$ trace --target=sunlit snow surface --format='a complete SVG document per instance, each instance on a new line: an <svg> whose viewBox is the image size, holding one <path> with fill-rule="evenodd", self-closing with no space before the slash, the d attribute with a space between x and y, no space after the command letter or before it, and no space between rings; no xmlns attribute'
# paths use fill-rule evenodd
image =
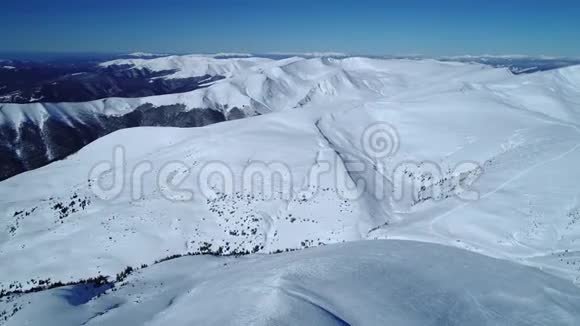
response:
<svg viewBox="0 0 580 326"><path fill-rule="evenodd" d="M78 288L59 288L13 299L23 307L5 322L12 324L46 325L51 315L56 325L145 323L164 325L197 324L294 324L497 325L578 325L580 305L576 284L580 279L580 114L580 71L577 66L517 76L507 70L480 65L422 60L384 60L360 58L219 59L252 61L252 65L191 66L202 59L171 57L131 62L175 67L184 73L227 68L231 75L202 90L135 100L110 99L119 106L94 102L74 105L92 110L130 111L133 101L158 104L185 103L189 108L218 107L224 110L237 106L263 115L199 128L135 128L118 131L98 140L67 159L0 182L0 291L16 283L24 290L33 287L32 279L70 282L100 275L113 277L128 266L137 267L177 254L205 252L228 254L259 252L243 258L188 257L145 268L99 298L75 305ZM256 189L248 195L239 187L245 167L253 163L282 163L290 169L291 197L269 196ZM383 171L395 171L405 162L432 162L443 172L433 182L445 185L440 196L395 200L391 194L414 183L417 176L399 179ZM205 198L196 179L210 161L226 165L236 183L236 191ZM380 121L395 128L397 149L378 160L367 153L361 140L366 130ZM378 177L387 180L386 198L377 199L368 189L358 198L345 198L338 192L336 178L374 180ZM39 111L32 106L5 106L2 118L14 124L23 119L43 120L42 115L63 112L77 117L71 106L35 104ZM467 174L456 174L455 166L467 162L480 169L473 188L478 198L462 199L448 183ZM183 185L193 192L193 198L167 197L157 178L170 162L181 162L169 174L184 176ZM92 180L90 170L100 162L113 160L114 148L124 148L125 165L102 175L103 180ZM118 174L126 182L119 195L103 201L92 190L97 181L112 182ZM336 162L311 190L313 197L302 197L311 169L327 162ZM134 199L132 170L147 161L152 168L137 185L142 195ZM339 245L331 244L369 239L402 239L428 242L373 241ZM271 252L329 245L291 254L265 255ZM355 174L348 161L362 162L366 172ZM469 251L510 261L493 260ZM261 172L272 172L265 164Z"/></svg>
<svg viewBox="0 0 580 326"><path fill-rule="evenodd" d="M379 240L336 245L270 256L262 255L239 258L186 257L162 263L136 273L104 294L99 289L71 286L18 297L0 306L17 307L21 309L6 325L185 325L477 325L573 325L580 319L580 289L571 286L568 282L535 269L449 247L416 242Z"/></svg>

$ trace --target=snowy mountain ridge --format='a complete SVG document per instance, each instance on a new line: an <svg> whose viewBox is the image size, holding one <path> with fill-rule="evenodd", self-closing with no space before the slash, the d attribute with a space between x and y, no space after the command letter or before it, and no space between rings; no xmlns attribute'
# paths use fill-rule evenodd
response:
<svg viewBox="0 0 580 326"><path fill-rule="evenodd" d="M219 59L195 55L189 56L114 61L106 64L134 67L126 69L146 69L150 71L172 69L183 78L199 78L207 75L208 86L190 92L138 98L107 98L88 102L72 103L60 103L0 104L0 131L5 142L0 147L4 157L0 162L5 171L0 175L5 178L67 156L95 139L120 128L151 125L191 127L282 110L312 106L312 102L320 102L327 106L329 101L356 101L361 99L384 96L392 96L413 89L422 90L426 84L435 83L424 76L440 80L455 79L454 86L440 83L436 87L460 87L461 79L485 80L506 77L509 73L476 64L443 63L430 60L421 61L405 60L382 60L363 58L315 58L309 59L294 57L277 60L258 58L235 58ZM35 139L34 147L22 139ZM217 81L211 77L227 76Z"/></svg>
<svg viewBox="0 0 580 326"><path fill-rule="evenodd" d="M241 320L264 324L272 320L300 322L298 310L324 324L339 325L393 322L418 326L434 318L453 325L473 320L475 324L534 324L531 319L569 326L577 321L580 274L580 169L580 95L578 66L522 75L484 65L428 60L385 60L365 58L296 58L257 60L250 64L218 64L232 75L196 91L138 99L116 99L74 104L38 104L42 116L33 105L3 105L3 124L39 123L64 112L82 122L85 114L103 113L106 117L119 117L148 102L147 112L160 113L156 108L180 104L179 112L219 112L225 121L196 128L140 127L118 130L96 140L64 159L0 182L0 291L28 291L44 281L67 283L97 277L108 279L101 298L75 286L13 296L9 303L21 307L6 324L47 313L35 310L53 305L61 308L68 323L102 324L127 321L128 316L148 316L152 324L187 324L192 322L232 324ZM249 302L236 308L233 321L224 314L187 314L184 307L212 305L227 299L232 292L232 302ZM380 310L403 297L427 308L421 318L403 303L388 314ZM434 293L452 299L429 303L421 296L406 298L409 287L429 297ZM345 292L356 292L354 302L336 297L332 281L346 286ZM209 272L180 283L181 272L193 266ZM63 292L81 291L87 299L74 306ZM252 307L274 300L280 305L257 313ZM113 280L128 267L138 271L119 282ZM469 298L452 285L459 281L474 295ZM234 108L243 112L244 119L226 119ZM186 257L162 263L179 255L209 255L234 257ZM202 60L198 57L180 62L167 58L167 66ZM392 297L374 299L378 288ZM485 270L484 274L461 273L461 269ZM517 280L534 279L533 289ZM373 272L360 280L362 267ZM499 307L516 306L514 314ZM184 74L197 73L195 69L183 68ZM503 311L497 319L490 311ZM212 70L202 63L201 72Z"/></svg>
<svg viewBox="0 0 580 326"><path fill-rule="evenodd" d="M299 325L374 325L394 323L398 325L422 325L435 323L449 325L532 325L536 324L571 325L578 320L579 291L564 281L531 268L449 247L405 241L367 241L330 246L271 256L229 257L185 257L157 264L134 273L121 282L97 286L79 284L26 295L0 306L18 310L4 325L40 324L45 325L168 325L269 325L276 323ZM217 306L228 313L214 313ZM453 264L440 264L450 260Z"/></svg>

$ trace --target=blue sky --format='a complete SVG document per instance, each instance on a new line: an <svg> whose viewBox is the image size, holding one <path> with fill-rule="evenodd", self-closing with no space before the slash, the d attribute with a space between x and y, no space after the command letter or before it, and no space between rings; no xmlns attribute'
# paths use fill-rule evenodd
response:
<svg viewBox="0 0 580 326"><path fill-rule="evenodd" d="M570 56L580 57L580 1L574 0L549 1L529 0L410 0L400 1L358 0L311 1L299 0L288 1L270 0L162 0L157 1L115 0L77 0L71 1L51 0L6 0L2 3L0 15L0 51L111 52L142 51L172 53L211 52L248 52L257 53L280 52L336 51L354 54L414 54L437 55L478 54L516 54Z"/></svg>

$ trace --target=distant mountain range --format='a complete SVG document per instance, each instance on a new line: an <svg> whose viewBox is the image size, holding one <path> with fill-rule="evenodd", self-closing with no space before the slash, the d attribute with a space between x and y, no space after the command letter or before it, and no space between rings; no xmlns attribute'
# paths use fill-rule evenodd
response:
<svg viewBox="0 0 580 326"><path fill-rule="evenodd" d="M209 77L219 79L219 74L190 74L180 70L186 67L166 65L165 69L149 70L147 66L137 70L121 66L102 65L104 59L128 60L124 63L130 66L134 60L168 58L158 62L171 62L175 57L183 58L192 56L181 56L136 52L125 55L76 56L54 55L41 60L42 56L32 57L28 60L0 60L0 102L9 103L54 102L70 102L87 101L110 97L140 97L190 91L200 87L200 82ZM580 58L534 57L518 55L506 55L500 56L484 55L482 56L467 56L439 57L435 59L446 61L473 62L486 64L496 67L506 67L516 74L556 69L580 63ZM328 52L330 53L275 53L260 55L258 57L274 59L282 59L294 56L309 58L322 57L347 58L348 54ZM240 53L220 53L212 55L195 55L219 59L257 57L250 54ZM403 59L408 58L421 60L430 58L423 56L371 56L371 58L386 59ZM171 79L159 78L182 71ZM197 66L195 62L190 62L189 67Z"/></svg>

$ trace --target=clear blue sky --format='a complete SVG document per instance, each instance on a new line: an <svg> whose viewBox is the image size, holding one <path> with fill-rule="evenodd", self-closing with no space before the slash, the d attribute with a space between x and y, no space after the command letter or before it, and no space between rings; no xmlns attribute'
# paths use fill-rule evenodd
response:
<svg viewBox="0 0 580 326"><path fill-rule="evenodd" d="M3 0L0 9L0 51L111 52L143 51L180 53L191 52L245 52L260 53L275 52L336 51L357 54L414 54L437 55L476 54L515 54L571 56L580 56L580 0L405 0L397 1L361 0L357 1L275 0L160 0L156 1L116 0L76 0L72 1L52 0Z"/></svg>

